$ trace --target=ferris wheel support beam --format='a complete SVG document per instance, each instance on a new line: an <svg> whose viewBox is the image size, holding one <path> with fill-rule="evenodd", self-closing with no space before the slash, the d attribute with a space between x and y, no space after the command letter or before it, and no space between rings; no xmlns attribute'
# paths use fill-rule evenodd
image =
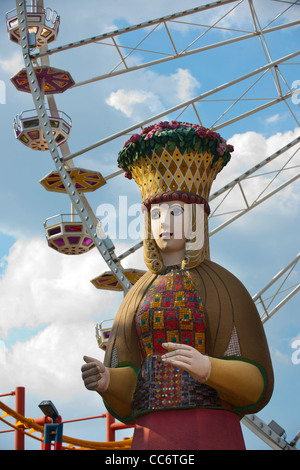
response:
<svg viewBox="0 0 300 470"><path fill-rule="evenodd" d="M116 76L150 67L157 65L176 59L178 59L210 50L215 48L232 44L240 41L249 39L260 36L261 32L253 32L238 37L225 40L212 44L204 46L187 51L176 53L167 57L162 58L141 64L133 66L127 66L126 68L119 70L115 70L106 74L89 79L78 82L74 84L72 88L75 88L80 86L85 85ZM293 26L299 25L300 21L296 21L285 24L286 25L281 25L267 29L264 33L271 33L275 31Z"/></svg>
<svg viewBox="0 0 300 470"><path fill-rule="evenodd" d="M267 316L262 319L262 323L264 323L270 318L282 307L296 294L300 291L300 285L299 285L289 294L275 307L269 312L265 315Z"/></svg>
<svg viewBox="0 0 300 470"><path fill-rule="evenodd" d="M300 136L299 136L265 159L261 161L261 162L250 169L231 182L227 184L222 188L214 193L210 196L209 201L211 201L222 194L226 191L233 188L236 185L247 178L251 175L256 171L262 168L269 163L282 154L286 151L292 148L296 144L300 143Z"/></svg>
<svg viewBox="0 0 300 470"><path fill-rule="evenodd" d="M244 425L261 439L274 450L297 450L295 446L290 443L286 442L283 438L274 431L270 425L271 423L268 425L264 422L256 415L252 414L253 415L247 415L242 418L241 421Z"/></svg>
<svg viewBox="0 0 300 470"><path fill-rule="evenodd" d="M46 52L44 51L33 55L33 58L41 57L43 55L48 55L74 48L89 44L105 39L111 38L117 35L121 35L125 33L132 32L146 27L158 25L164 22L182 17L187 16L191 14L222 6L233 3L236 3L240 0L220 0L212 3L197 7L170 15L165 16L138 24L120 29L107 33L105 33L75 42L71 43L51 49Z"/></svg>
<svg viewBox="0 0 300 470"><path fill-rule="evenodd" d="M64 166L51 132L51 128L49 120L42 95L35 72L31 59L28 37L27 17L26 8L26 1L22 1L16 0L16 6L20 30L22 52L28 77L31 93L38 116L43 127L46 140L54 163L59 173L68 194L80 218L85 226L90 236L101 255L104 260L110 268L119 282L125 292L128 292L132 284L127 278L118 264L116 264L107 245L105 240L99 237L97 231L97 227L94 222L90 217L89 208L84 204L84 200L77 190L73 182Z"/></svg>
<svg viewBox="0 0 300 470"><path fill-rule="evenodd" d="M275 160L279 156L300 142L300 136L299 136L288 144L280 149L246 172L219 190L212 194L212 195L209 199L209 203L218 197L224 194L223 198L221 201L211 213L210 218L214 218L230 214L231 213L235 213L237 214L227 220L222 224L210 231L210 236L216 233L228 225L236 220L244 214L257 206L284 188L298 179L300 175L299 173L270 192L266 196L261 197L282 171L287 170L286 166L300 149L299 146L288 160L283 167L275 172L276 174L270 182L268 180L265 187L255 199L252 203L247 198L244 190L242 184L250 178L253 177L253 173L262 168L269 163ZM218 210L230 193L235 187L239 190L245 205L244 208L233 210L227 213L217 213ZM264 175L256 175L260 177Z"/></svg>
<svg viewBox="0 0 300 470"><path fill-rule="evenodd" d="M218 130L223 128L236 122L256 113L268 108L281 102L286 102L286 100L291 98L293 94L292 92L289 92L271 101L244 113L239 115L234 118L216 126L211 127L214 130ZM297 124L299 125L298 121Z"/></svg>
<svg viewBox="0 0 300 470"><path fill-rule="evenodd" d="M52 54L88 44L95 43L101 44L100 40L111 38L114 44L101 43L104 45L115 47L122 60L113 70L106 74L89 79L77 83L72 87L77 87L122 74L142 69L147 67L154 66L169 61L205 51L222 46L228 45L242 40L246 40L255 37L264 37L264 35L288 27L299 25L300 20L276 26L266 29L259 29L255 28L255 31L247 34L215 43L191 50L187 50L189 46L182 51L178 52L175 47L173 39L167 25L167 21L184 16L195 13L204 9L209 9L210 5L186 11L170 16L163 17L159 19L122 29L100 35L63 46L38 53L32 56L36 58ZM117 44L114 38L119 35L147 27L150 25L158 25L160 24L164 25L175 53L159 59L145 63L132 66L126 63L120 52L121 47L126 47ZM122 62L125 69L116 70ZM217 4L210 4L214 6L222 6L223 2L217 2ZM132 50L138 50L138 46L132 48ZM217 26L213 25L208 30ZM149 34L153 32L152 30Z"/></svg>
<svg viewBox="0 0 300 470"><path fill-rule="evenodd" d="M259 37L263 51L268 62L271 62L272 60L268 46L264 36L265 32L263 32L255 9L253 4L253 0L248 0L249 5L255 30L255 31L260 33ZM280 97L281 95L282 97L282 93L280 85L279 80L278 74L276 68L275 68L271 70L276 89Z"/></svg>
<svg viewBox="0 0 300 470"><path fill-rule="evenodd" d="M300 173L299 173L272 191L264 197L260 199L255 201L251 204L249 204L246 199L246 208L240 211L239 213L228 220L214 229L210 232L210 236L214 235L216 233L231 223L239 218L243 215L259 205L284 188L295 181L300 177ZM243 192L243 196L245 200L245 195Z"/></svg>
<svg viewBox="0 0 300 470"><path fill-rule="evenodd" d="M299 50L265 65L248 73L229 82L227 82L192 99L186 101L169 109L155 115L149 118L112 135L97 142L92 145L70 155L62 161L67 163L67 161L83 154L107 143L124 135L132 132L138 128L145 126L145 125L160 119L165 116L193 104L229 87L245 80L275 66L291 59L299 55L300 54L300 50ZM272 104L275 104L292 96L292 93L288 93L284 97L273 100Z"/></svg>
<svg viewBox="0 0 300 470"><path fill-rule="evenodd" d="M271 281L262 289L256 294L252 298L254 302L259 303L263 306L263 313L261 316L262 323L264 323L270 318L297 293L300 289L300 283L280 302L270 312L268 309L271 303L280 292L281 289L286 280L290 275L292 271L296 266L300 258L300 253L299 252L297 256L288 265L275 275ZM266 302L263 298L263 294L264 294L281 278L282 278L285 273L288 273L274 295L270 296L271 300L268 306L266 306Z"/></svg>

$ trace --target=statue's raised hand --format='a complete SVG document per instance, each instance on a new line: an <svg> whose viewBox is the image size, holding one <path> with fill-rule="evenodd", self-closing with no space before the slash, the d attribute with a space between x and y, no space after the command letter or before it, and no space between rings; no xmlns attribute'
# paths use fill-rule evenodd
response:
<svg viewBox="0 0 300 470"><path fill-rule="evenodd" d="M108 368L106 368L102 362L94 358L87 356L83 357L85 364L81 367L82 377L85 387L89 390L97 391L98 393L102 393L106 391L108 387L110 380L110 376Z"/></svg>

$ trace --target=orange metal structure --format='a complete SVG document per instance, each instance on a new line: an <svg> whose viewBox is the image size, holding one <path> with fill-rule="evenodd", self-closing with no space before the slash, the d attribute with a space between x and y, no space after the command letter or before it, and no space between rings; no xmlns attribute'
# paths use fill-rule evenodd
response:
<svg viewBox="0 0 300 470"><path fill-rule="evenodd" d="M44 449L43 441L44 435L44 425L52 421L49 417L45 416L33 419L31 418L25 418L25 387L16 387L15 391L0 395L0 398L7 396L15 396L15 411L0 401L0 409L5 412L3 416L0 416L1 421L13 429L8 429L0 433L15 432L15 450L25 450L25 436L31 437L41 442L41 450ZM87 441L69 437L64 435L61 442L69 445L54 447L55 450L63 449L61 450L83 449L90 450L90 449L101 450L116 449L121 450L130 449L132 438L125 438L121 441L115 441L115 431L134 427L131 425L125 425L119 422L115 422L115 418L108 412L98 416L87 417L68 421L62 421L62 425L72 422L100 418L106 418L106 442L99 442ZM15 425L3 418L6 417L11 417L15 419ZM32 433L36 431L40 433L41 437L33 436Z"/></svg>

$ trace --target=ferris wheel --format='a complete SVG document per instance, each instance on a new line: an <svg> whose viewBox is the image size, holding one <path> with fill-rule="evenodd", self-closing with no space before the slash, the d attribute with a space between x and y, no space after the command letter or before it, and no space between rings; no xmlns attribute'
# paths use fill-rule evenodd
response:
<svg viewBox="0 0 300 470"><path fill-rule="evenodd" d="M75 166L76 158L117 139L131 134L149 124L170 116L175 120L185 117L186 113L202 125L202 105L220 105L221 112L207 126L214 130L224 129L250 117L259 115L265 110L283 104L294 126L300 127L293 105L299 106L298 89L300 81L291 83L287 68L298 70L297 58L300 52L291 50L286 46L287 53L281 57L272 57L268 45L271 37L283 30L292 30L300 24L300 6L298 1L269 0L281 7L272 20L263 27L257 6L253 0L223 0L91 37L57 47L53 46L59 33L60 20L59 13L44 6L43 0L33 0L28 6L24 0L16 0L16 8L7 13L7 27L10 39L21 47L25 66L11 80L17 90L31 94L34 105L33 110L24 110L14 119L14 133L19 142L32 150L48 152L53 163L53 170L39 181L47 191L65 194L71 200L71 214L61 214L47 219L44 224L45 234L49 247L65 255L80 255L95 249L107 265L107 270L91 281L96 288L127 293L132 286L145 272L139 269L125 269L122 265L123 260L141 248L141 240L118 256L109 233L105 233L85 194L99 190L124 171L119 169L105 177L100 172ZM72 118L57 108L56 95L93 83L132 73L144 69L153 69L157 66L174 60L179 61L191 56L198 58L213 51L257 39L258 48L263 51L265 62L255 69L249 64L246 72L224 83L222 74L216 75L213 87L192 99L187 99L115 133L74 152L70 151L68 140L72 133ZM294 183L299 177L300 134L213 193L209 201L212 209L210 218L211 236L262 204ZM71 72L50 65L51 58L63 52L85 47L92 44L113 51L117 62L99 75L75 82ZM293 258L253 298L260 312L263 324L267 321L300 290L300 282L289 285L291 275L299 260L299 253ZM254 432L274 449L292 448L282 438L277 425L267 425L254 415L249 415L242 421ZM230 17L242 7L252 22L252 29L231 27ZM103 321L95 327L100 348L104 349L111 330ZM194 39L178 43L177 28L191 28L195 34ZM268 96L260 94L260 83L267 77L273 89ZM247 185L254 178L260 179L257 194L249 193ZM221 36L218 41L210 41L210 31L229 34ZM279 286L272 295L271 288L279 281ZM227 91L232 91L234 97L224 98ZM293 21L285 21L288 12Z"/></svg>

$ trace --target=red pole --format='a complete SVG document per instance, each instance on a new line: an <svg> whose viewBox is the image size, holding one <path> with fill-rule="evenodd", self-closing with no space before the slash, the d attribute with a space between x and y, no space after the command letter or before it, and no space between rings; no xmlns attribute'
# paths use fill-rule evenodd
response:
<svg viewBox="0 0 300 470"><path fill-rule="evenodd" d="M111 425L111 429L116 430L121 430L125 429L132 428L135 426L133 425L126 425L123 423L112 423Z"/></svg>
<svg viewBox="0 0 300 470"><path fill-rule="evenodd" d="M107 411L106 414L106 430L107 442L114 441L115 441L115 431L113 430L111 425L115 422L115 420L113 416Z"/></svg>
<svg viewBox="0 0 300 470"><path fill-rule="evenodd" d="M50 423L52 422L51 418L50 418L46 416L42 416L44 417L36 418L34 420L35 423L40 425L44 427L44 426L46 423ZM41 446L41 450L44 450L43 447L44 434L42 432L41 434L42 443Z"/></svg>
<svg viewBox="0 0 300 470"><path fill-rule="evenodd" d="M54 446L54 450L62 450L62 442L55 442Z"/></svg>
<svg viewBox="0 0 300 470"><path fill-rule="evenodd" d="M16 412L24 416L25 414L25 388L23 387L16 387L15 392L15 406ZM15 433L15 450L24 450L25 448L25 435L21 432L16 430Z"/></svg>

